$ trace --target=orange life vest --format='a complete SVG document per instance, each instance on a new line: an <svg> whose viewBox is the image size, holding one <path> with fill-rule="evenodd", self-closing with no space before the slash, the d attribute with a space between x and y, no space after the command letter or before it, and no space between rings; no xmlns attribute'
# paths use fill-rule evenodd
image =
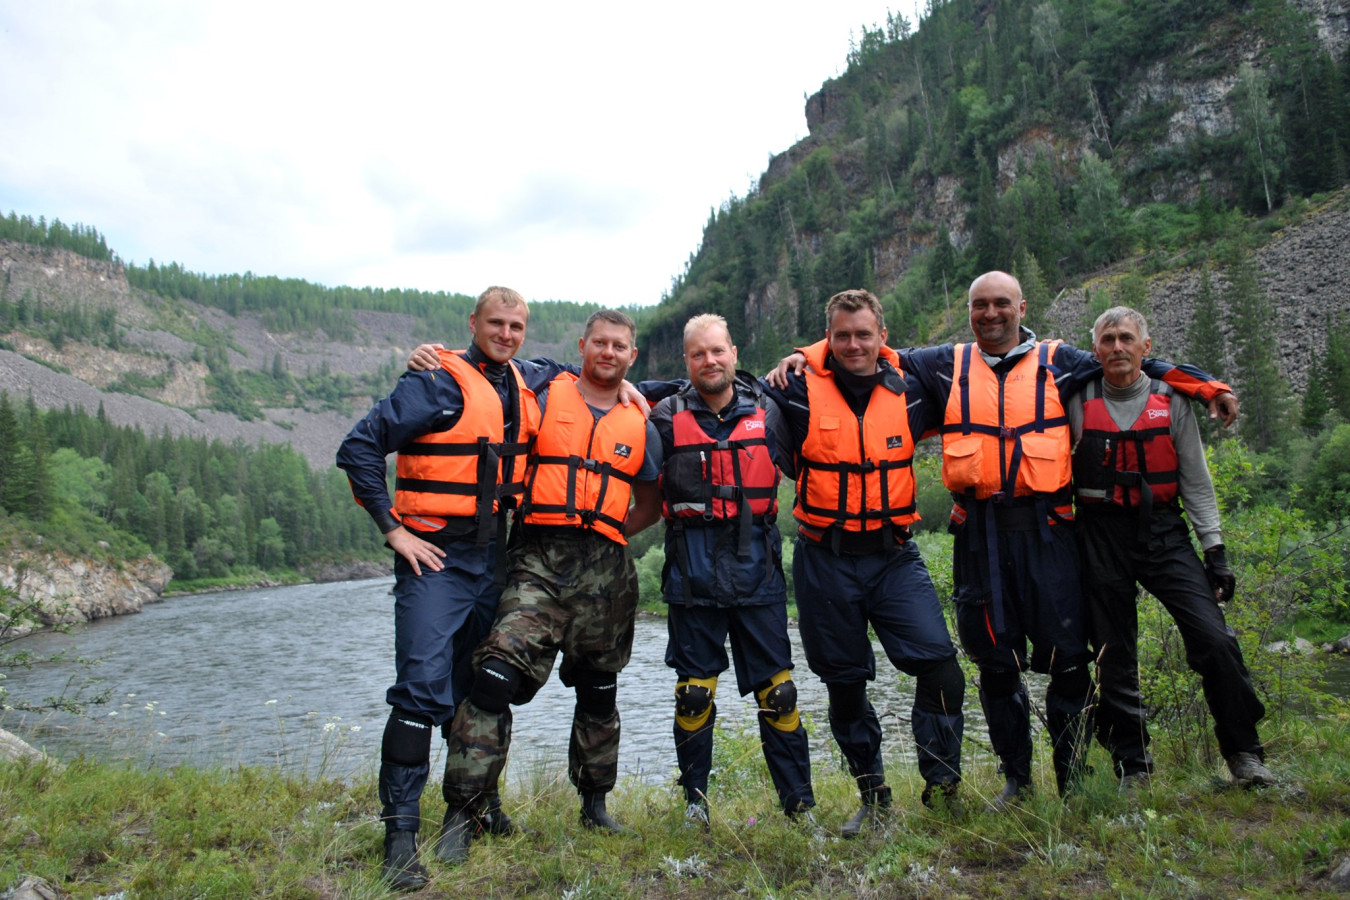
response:
<svg viewBox="0 0 1350 900"><path fill-rule="evenodd" d="M826 365L826 340L802 349L811 368L805 374L809 408L809 426L798 459L796 518L809 528L824 529L834 525L851 532L875 531L889 524L904 527L918 520L912 462L914 444L909 427L907 398L880 385L875 386L863 416L855 415ZM899 358L893 349L883 346L880 354L899 371Z"/></svg>
<svg viewBox="0 0 1350 900"><path fill-rule="evenodd" d="M943 444L943 483L950 491L983 499L997 495L1007 498L1056 493L1071 484L1070 427L1048 365L1060 341L1039 341L1000 378L987 364L975 344L957 344L954 349L954 379L941 429Z"/></svg>
<svg viewBox="0 0 1350 900"><path fill-rule="evenodd" d="M523 512L527 524L590 528L619 543L627 544L623 532L629 509L632 483L644 460L647 423L637 407L617 404L598 420L576 387L577 376L564 373L550 383L540 429L530 456Z"/></svg>
<svg viewBox="0 0 1350 900"><path fill-rule="evenodd" d="M397 453L394 510L404 526L417 531L439 531L453 517L475 517L480 521L480 538L488 536L487 524L500 509L500 500L523 492L523 481L517 477L523 467L512 464L515 457L524 456L540 422L536 396L527 388L516 366L507 363L519 394L519 421L515 442L506 442L502 398L477 366L464 359L461 351L439 350L443 370L453 377L463 396L462 413L448 430L424 434ZM504 461L511 480L503 484Z"/></svg>
<svg viewBox="0 0 1350 900"><path fill-rule="evenodd" d="M1178 458L1171 434L1171 389L1161 382L1154 380L1144 409L1129 430L1118 429L1101 394L1101 381L1094 381L1084 391L1082 429L1073 460L1075 494L1080 506L1105 504L1125 508L1151 508L1153 503L1167 503L1179 496Z"/></svg>

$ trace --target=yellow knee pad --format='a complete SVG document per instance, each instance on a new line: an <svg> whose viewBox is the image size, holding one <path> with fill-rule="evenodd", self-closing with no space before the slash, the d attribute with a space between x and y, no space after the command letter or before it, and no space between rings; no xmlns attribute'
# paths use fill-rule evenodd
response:
<svg viewBox="0 0 1350 900"><path fill-rule="evenodd" d="M768 686L755 692L761 714L772 728L785 732L795 732L800 724L800 715L796 705L797 692L788 670L782 670L771 678Z"/></svg>
<svg viewBox="0 0 1350 900"><path fill-rule="evenodd" d="M697 731L706 724L712 713L718 677L711 678L691 678L679 681L675 689L676 709L676 724L683 730L689 732Z"/></svg>

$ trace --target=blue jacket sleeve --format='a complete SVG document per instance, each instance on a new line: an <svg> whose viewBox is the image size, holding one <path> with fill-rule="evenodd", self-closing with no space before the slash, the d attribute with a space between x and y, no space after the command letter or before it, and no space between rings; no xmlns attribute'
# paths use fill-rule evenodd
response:
<svg viewBox="0 0 1350 900"><path fill-rule="evenodd" d="M423 434L452 427L463 410L463 395L453 377L434 378L430 372L406 372L400 378L392 392L377 404L353 427L338 449L335 464L347 473L356 502L366 510L385 534L399 524L391 512L393 505L389 496L386 481L386 457Z"/></svg>
<svg viewBox="0 0 1350 900"><path fill-rule="evenodd" d="M898 352L907 383L907 390L913 392L922 403L922 416L912 406L911 429L916 441L934 434L943 421L953 382L954 356L954 344L945 344L934 347L902 349Z"/></svg>

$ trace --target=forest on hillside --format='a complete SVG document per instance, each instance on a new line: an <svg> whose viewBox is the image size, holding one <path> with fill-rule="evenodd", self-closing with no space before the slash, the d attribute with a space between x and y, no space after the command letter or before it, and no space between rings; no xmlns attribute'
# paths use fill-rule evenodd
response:
<svg viewBox="0 0 1350 900"><path fill-rule="evenodd" d="M43 535L68 555L127 560L153 553L172 567L175 580L263 580L267 575L310 570L326 563L383 558L383 540L365 512L353 502L345 476L335 468L314 472L301 454L286 446L174 437L110 423L104 415L69 409L45 411L0 392L0 504L1 536L16 532Z"/></svg>
<svg viewBox="0 0 1350 900"><path fill-rule="evenodd" d="M711 211L701 245L646 326L649 341L673 340L689 313L712 310L725 315L753 367L766 365L801 338L820 335L824 300L844 288L865 287L882 297L893 344L902 346L949 338L950 312L975 274L995 268L1010 270L1048 296L1109 266L1143 274L1232 258L1264 239L1267 218L1287 203L1337 190L1350 176L1350 53L1337 60L1300 4L1283 0L1161 0L1144 4L1115 0L931 0L919 28L895 13L854 41L847 70L808 103L812 136L775 161L756 189ZM1186 104L1214 100L1202 92L1231 80L1232 89L1205 113L1216 120L1202 127ZM887 260L908 255L902 268Z"/></svg>

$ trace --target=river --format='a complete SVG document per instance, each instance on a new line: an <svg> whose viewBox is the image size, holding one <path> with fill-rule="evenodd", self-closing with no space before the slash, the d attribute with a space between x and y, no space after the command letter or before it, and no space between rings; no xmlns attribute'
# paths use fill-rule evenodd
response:
<svg viewBox="0 0 1350 900"><path fill-rule="evenodd" d="M263 765L342 776L377 767L382 731L389 711L383 696L394 675L391 579L380 579L183 596L148 605L141 614L98 620L63 634L33 635L21 645L38 657L60 650L101 661L89 668L69 661L11 672L7 685L15 695L35 699L85 687L88 693L111 689L110 703L90 708L90 716L0 714L0 725L65 758L80 752L156 764ZM621 774L655 782L673 778L676 767L672 734L674 673L664 664L665 619L639 616L632 661L619 678L619 704L622 717ZM564 771L574 697L554 676L528 706L516 708L510 779L521 779L543 771ZM914 763L908 724L913 682L890 666L877 646L879 676L870 693L882 721L889 765ZM800 707L808 721L814 765L837 764L826 718L827 693L806 667L795 626L791 627ZM719 683L719 722L726 728L755 726L753 702L735 695L735 676L729 671ZM983 727L973 689L967 704L967 733L983 742Z"/></svg>
<svg viewBox="0 0 1350 900"><path fill-rule="evenodd" d="M391 578L177 597L146 607L142 614L103 619L62 634L32 635L20 645L40 658L65 648L70 655L101 660L91 667L68 661L11 672L7 685L16 696L36 699L72 690L112 690L109 704L91 707L89 716L0 714L0 725L65 758L81 752L163 766L183 762L209 766L262 765L341 777L375 769L388 710L383 695L394 675ZM676 767L672 734L674 675L664 663L665 619L640 616L632 660L619 679L619 703L623 721L620 773L655 783L673 779ZM554 676L528 706L516 708L512 757L507 777L515 782L540 774L564 772L573 696ZM896 673L877 646L878 678L869 691L882 721L887 763L892 766L914 765L908 722L914 680ZM791 627L800 707L808 723L814 766L840 765L826 720L827 694L821 682L806 668L796 627ZM735 677L729 671L720 682L719 721L724 728L753 728L754 704L735 695ZM974 687L967 690L967 753L988 743ZM1333 666L1331 691L1350 697L1350 666ZM434 741L433 773L440 769L442 741ZM1034 675L1037 701L1044 683Z"/></svg>

